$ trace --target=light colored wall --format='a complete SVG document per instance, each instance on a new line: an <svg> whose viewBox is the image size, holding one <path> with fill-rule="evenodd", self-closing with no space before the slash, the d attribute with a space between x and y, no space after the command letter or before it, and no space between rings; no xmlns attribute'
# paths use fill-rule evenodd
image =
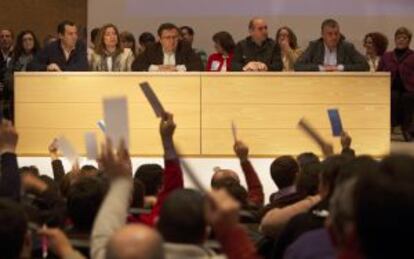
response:
<svg viewBox="0 0 414 259"><path fill-rule="evenodd" d="M144 31L155 32L160 23L168 21L181 25L190 25L196 30L195 47L204 49L208 52L214 51L211 38L214 33L224 29L231 32L235 40L240 40L247 35L247 24L250 18L257 15L263 16L268 21L270 37L274 37L277 28L283 25L288 25L295 31L299 39L300 46L306 47L309 41L318 38L320 34L320 25L322 20L328 17L332 17L340 21L342 33L362 51L362 38L367 32L380 31L386 34L392 40L395 29L400 26L404 25L413 30L414 18L410 10L414 10L414 1L406 0L387 1L383 0L351 0L347 1L333 0L315 0L311 1L301 0L289 1L283 0L279 1L273 0L250 1L244 0L212 0L208 1L194 0L180 0L166 1L162 6L161 0L143 1L121 0L88 0L88 29L109 22L114 22L122 30L129 30L137 36ZM176 3L177 8L171 8L172 3ZM200 2L208 2L209 4L201 5ZM234 6L230 10L229 5ZM281 1L284 5L279 4Z"/></svg>

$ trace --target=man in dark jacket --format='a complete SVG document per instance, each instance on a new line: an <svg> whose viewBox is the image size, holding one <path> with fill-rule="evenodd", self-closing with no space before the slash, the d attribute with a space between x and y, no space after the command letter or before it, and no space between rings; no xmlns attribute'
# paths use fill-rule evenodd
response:
<svg viewBox="0 0 414 259"><path fill-rule="evenodd" d="M363 55L356 50L353 44L346 41L340 32L339 24L334 19L328 19L323 22L321 27L322 33L322 38L311 42L305 52L297 61L295 65L295 71L325 71L329 72L336 71L369 71L369 65Z"/></svg>
<svg viewBox="0 0 414 259"><path fill-rule="evenodd" d="M165 23L160 26L158 30L159 42L150 46L142 53L138 56L132 65L132 71L162 71L166 72L177 71L202 71L203 69L202 63L199 55L197 55L191 47L185 42L179 40L179 31L178 27L170 23Z"/></svg>
<svg viewBox="0 0 414 259"><path fill-rule="evenodd" d="M281 71L283 67L280 48L276 47L274 41L268 37L267 24L262 18L253 18L249 23L249 30L250 36L239 42L236 46L232 63L232 71Z"/></svg>
<svg viewBox="0 0 414 259"><path fill-rule="evenodd" d="M78 40L78 34L76 25L72 22L68 21L64 21L58 25L58 30L59 40L51 43L38 53L32 62L28 65L28 70L35 71L53 71L57 72L64 71L87 71L89 68L87 57L86 46Z"/></svg>

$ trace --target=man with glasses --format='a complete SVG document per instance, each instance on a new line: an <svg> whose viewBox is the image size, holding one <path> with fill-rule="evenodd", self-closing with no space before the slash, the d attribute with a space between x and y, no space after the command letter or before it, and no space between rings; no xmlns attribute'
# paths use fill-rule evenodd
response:
<svg viewBox="0 0 414 259"><path fill-rule="evenodd" d="M232 64L232 71L253 71L257 72L262 71L281 71L283 67L280 48L276 47L274 41L268 37L268 28L266 22L261 18L253 18L249 23L249 32L250 36L238 43L235 49Z"/></svg>
<svg viewBox="0 0 414 259"><path fill-rule="evenodd" d="M202 63L200 58L187 43L179 40L179 30L176 25L169 23L163 23L158 29L159 42L150 46L142 53L138 56L132 65L132 71L148 71L152 72L157 71L169 72L178 71L182 72L187 71L202 71L203 69Z"/></svg>

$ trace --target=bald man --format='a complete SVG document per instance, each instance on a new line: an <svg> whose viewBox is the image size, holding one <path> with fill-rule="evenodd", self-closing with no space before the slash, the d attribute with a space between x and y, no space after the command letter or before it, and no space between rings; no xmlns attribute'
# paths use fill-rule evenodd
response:
<svg viewBox="0 0 414 259"><path fill-rule="evenodd" d="M125 226L118 230L110 239L107 245L106 254L106 259L160 259L164 258L163 240L157 231L147 226L140 224L134 224Z"/></svg>
<svg viewBox="0 0 414 259"><path fill-rule="evenodd" d="M250 71L254 72L273 71L281 71L283 67L283 63L281 57L281 52L280 48L276 47L274 41L268 37L268 27L266 22L264 19L256 17L251 20L248 27L250 35L246 38L237 44L234 52L234 56L232 60L232 71Z"/></svg>

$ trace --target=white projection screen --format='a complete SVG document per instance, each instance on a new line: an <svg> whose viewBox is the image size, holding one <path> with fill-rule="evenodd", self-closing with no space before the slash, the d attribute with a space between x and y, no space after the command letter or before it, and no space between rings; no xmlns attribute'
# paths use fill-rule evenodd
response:
<svg viewBox="0 0 414 259"><path fill-rule="evenodd" d="M172 22L178 25L190 25L195 29L196 35L194 47L205 49L209 54L213 49L211 38L214 33L223 30L230 31L237 42L247 35L247 23L252 16L261 16L267 20L269 27L269 36L274 37L277 28L283 25L289 25L296 33L301 47L305 48L308 42L320 36L320 24L323 19L330 17L337 19L340 23L342 33L361 50L362 48L362 39L366 32L380 31L386 34L390 39L390 48L393 47L393 34L396 28L403 25L412 30L414 29L414 0L145 0L88 0L88 29L98 27L106 23L115 23L121 31L126 30L131 32L137 37L142 31L149 31L155 33L159 24L163 22Z"/></svg>

